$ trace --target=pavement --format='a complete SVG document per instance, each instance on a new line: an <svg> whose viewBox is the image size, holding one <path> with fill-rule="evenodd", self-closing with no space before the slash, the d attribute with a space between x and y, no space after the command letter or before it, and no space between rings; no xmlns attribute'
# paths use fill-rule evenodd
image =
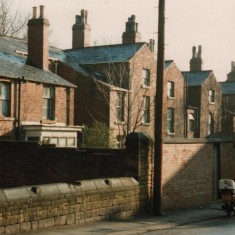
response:
<svg viewBox="0 0 235 235"><path fill-rule="evenodd" d="M173 228L180 225L190 224L191 223L209 220L227 216L224 210L223 211L221 207L222 203L219 199L219 201L215 201L205 206L186 209L167 211L162 216L145 215L137 216L130 219L118 219L106 221L102 221L77 225L69 225L58 227L54 227L42 230L43 231L35 231L20 233L16 233L19 235L60 235L64 234L69 235L102 235L106 234L113 235L125 235L142 234L153 231L166 229Z"/></svg>

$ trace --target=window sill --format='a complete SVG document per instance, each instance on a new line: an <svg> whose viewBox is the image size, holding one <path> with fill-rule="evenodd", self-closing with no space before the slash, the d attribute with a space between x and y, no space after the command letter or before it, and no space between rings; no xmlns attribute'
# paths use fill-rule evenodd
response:
<svg viewBox="0 0 235 235"><path fill-rule="evenodd" d="M215 105L215 102L210 101L208 102L212 105Z"/></svg>
<svg viewBox="0 0 235 235"><path fill-rule="evenodd" d="M168 99L175 100L175 97L167 96Z"/></svg>
<svg viewBox="0 0 235 235"><path fill-rule="evenodd" d="M175 133L169 132L167 132L167 135L170 136L175 136Z"/></svg>
<svg viewBox="0 0 235 235"><path fill-rule="evenodd" d="M147 89L151 89L151 87L144 84L142 84L142 88Z"/></svg>
<svg viewBox="0 0 235 235"><path fill-rule="evenodd" d="M146 122L142 122L142 125L145 126L150 126L150 123L146 123L148 122L144 123Z"/></svg>
<svg viewBox="0 0 235 235"><path fill-rule="evenodd" d="M56 124L56 120L52 120L44 119L40 121L42 122L40 123L45 124Z"/></svg>
<svg viewBox="0 0 235 235"><path fill-rule="evenodd" d="M119 125L124 125L125 123L125 121L115 121L114 124Z"/></svg>
<svg viewBox="0 0 235 235"><path fill-rule="evenodd" d="M16 118L10 117L0 116L0 121L14 121L15 119Z"/></svg>

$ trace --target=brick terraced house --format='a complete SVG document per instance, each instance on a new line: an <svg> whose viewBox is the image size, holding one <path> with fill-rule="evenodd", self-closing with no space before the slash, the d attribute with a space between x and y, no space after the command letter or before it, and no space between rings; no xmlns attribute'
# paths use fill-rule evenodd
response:
<svg viewBox="0 0 235 235"><path fill-rule="evenodd" d="M153 120L154 114L153 105L155 93L156 65L156 61L154 57L154 41L152 40L148 43L140 42L141 36L138 30L138 25L135 21L135 16L131 16L126 24L126 30L122 36L122 44L98 46L90 46L90 27L87 22L87 10L81 10L81 15L76 16L76 21L73 27L73 36L72 49L60 51L53 56L58 59L57 68L57 74L77 86L75 93L74 105L75 114L74 125L89 125L96 121L104 123L108 126L112 133L110 142L113 147L122 145L126 134L132 131L139 131L144 132L153 137Z"/></svg>
<svg viewBox="0 0 235 235"><path fill-rule="evenodd" d="M193 47L193 53L192 58L190 61L190 71L182 72L185 80L186 92L185 96L187 108L187 122L186 137L197 137L201 138L209 136L215 133L220 132L221 127L220 123L221 115L221 88L212 70L202 70L203 62L201 56L201 46L198 47L198 52L196 52L196 47Z"/></svg>
<svg viewBox="0 0 235 235"><path fill-rule="evenodd" d="M77 143L77 132L81 131L82 127L74 127L74 91L76 86L48 70L50 66L54 67L56 63L49 55L48 33L49 21L44 17L43 6L40 6L40 15L37 19L37 9L34 7L33 18L28 21L28 42L19 39L7 37L0 37L0 139L16 139L32 141L39 141L64 147L76 147Z"/></svg>
<svg viewBox="0 0 235 235"><path fill-rule="evenodd" d="M149 43L141 42L141 35L138 31L138 24L133 14L126 23L126 28L122 35L122 44L98 46L90 46L90 34L91 28L87 21L88 14L86 10L81 10L81 15L76 15L76 21L72 28L73 34L72 49L65 50L56 55L58 59L57 74L71 82L77 86L75 94L75 125L89 125L95 121L105 123L112 131L111 145L119 147L127 133L134 131L144 132L148 134L153 138L154 124L154 99L156 87L156 59L154 53L154 40L150 39ZM165 124L164 137L184 137L184 91L184 79L180 71L177 67L174 61L165 61L165 89L164 94L165 100L164 104Z"/></svg>
<svg viewBox="0 0 235 235"><path fill-rule="evenodd" d="M184 112L185 108L184 97L184 78L173 60L168 60L170 61L165 61L164 80L165 78L164 84L164 88L163 95L164 99L163 113L165 122L164 127L163 133L164 137L171 138L183 138L185 133L185 117Z"/></svg>
<svg viewBox="0 0 235 235"><path fill-rule="evenodd" d="M223 135L230 135L235 132L235 62L231 62L231 72L227 74L227 79L225 82L221 82L220 84L222 89L222 119L221 123L222 127L222 131Z"/></svg>

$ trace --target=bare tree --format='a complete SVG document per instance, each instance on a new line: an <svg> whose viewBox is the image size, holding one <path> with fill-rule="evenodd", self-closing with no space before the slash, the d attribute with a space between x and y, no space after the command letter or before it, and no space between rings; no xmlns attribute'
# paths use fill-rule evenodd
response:
<svg viewBox="0 0 235 235"><path fill-rule="evenodd" d="M110 62L106 66L102 65L101 67L92 68L90 69L97 72L93 72L94 81L99 92L108 106L109 106L112 114L115 117L116 121L115 121L119 134L123 139L119 140L123 147L123 141L128 133L136 131L143 123L143 119L145 115L149 115L148 122L152 121L154 117L153 109L154 103L154 95L150 91L153 84L154 79L151 79L151 84L146 85L144 84L140 84L140 80L137 86L134 80L135 66L137 66L134 61L131 66L127 63L118 63ZM147 96L151 98L146 106L146 100L143 98ZM148 110L144 109L147 107Z"/></svg>
<svg viewBox="0 0 235 235"><path fill-rule="evenodd" d="M29 19L29 14L21 13L17 10L13 12L12 7L14 3L14 1L4 0L0 0L0 35L3 36L8 36L21 38L26 39L27 37L27 23Z"/></svg>

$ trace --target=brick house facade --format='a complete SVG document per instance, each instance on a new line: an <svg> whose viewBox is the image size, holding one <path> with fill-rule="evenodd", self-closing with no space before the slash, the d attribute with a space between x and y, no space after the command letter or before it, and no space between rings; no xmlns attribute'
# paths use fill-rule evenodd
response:
<svg viewBox="0 0 235 235"><path fill-rule="evenodd" d="M185 126L184 127L185 118L184 109L185 111L184 94L184 79L180 71L176 65L174 61L170 60L165 62L164 80L164 89L163 93L164 101L164 109L163 113L164 117L164 128L163 133L164 137L174 138L175 137L179 138L183 138L184 134Z"/></svg>
<svg viewBox="0 0 235 235"><path fill-rule="evenodd" d="M52 143L58 146L76 146L77 131L81 131L81 127L73 127L74 123L74 91L75 85L65 80L48 70L50 63L49 57L48 28L49 24L48 20L44 18L43 11L43 6L40 6L40 15L38 19L36 16L36 8L34 8L33 18L28 21L28 43L23 40L7 37L0 37L0 124L0 139L15 139L41 141L47 143Z"/></svg>
<svg viewBox="0 0 235 235"><path fill-rule="evenodd" d="M73 27L73 36L72 49L61 51L56 55L59 61L57 69L58 75L77 85L75 96L75 125L89 125L96 121L104 123L109 127L117 144L121 138L131 131L145 132L153 138L154 124L154 99L156 87L156 59L154 55L154 40L150 40L148 44L141 42L141 35L138 31L138 25L133 14L126 23L125 31L122 35L122 44L99 46L90 46L90 34L91 28L87 21L88 12L81 9L81 15L76 16L76 21ZM184 86L184 79L180 71L177 67L174 61L166 61L165 65L164 116L165 124L164 137L185 137ZM169 84L172 84L173 94L168 94L169 90ZM170 119L170 110L174 112ZM170 125L174 128L169 131ZM122 98L122 104L119 103Z"/></svg>
<svg viewBox="0 0 235 235"><path fill-rule="evenodd" d="M76 16L76 21L73 27L73 48L55 53L54 57L58 59L57 74L77 86L74 99L75 125L91 125L95 120L104 123L108 126L112 133L110 140L113 146L119 146L122 142L124 136L131 131L140 131L148 134L153 137L154 98L155 94L156 62L153 49L154 42L152 39L149 43L140 42L141 35L138 31L138 25L135 21L135 16L131 16L126 24L126 31L122 34L123 44L99 46L89 46L90 28L87 22L87 11L82 10L80 16Z"/></svg>
<svg viewBox="0 0 235 235"><path fill-rule="evenodd" d="M221 89L219 83L214 75L212 70L202 70L202 66L203 62L201 56L201 48L200 45L197 54L196 51L196 47L193 47L193 55L190 61L190 71L182 72L185 79L185 83L187 88L186 99L186 105L188 106L187 131L188 136L197 137L206 137L215 133L219 132L221 128L220 122L221 116ZM190 119L191 117L191 127L190 124Z"/></svg>
<svg viewBox="0 0 235 235"><path fill-rule="evenodd" d="M225 82L221 82L220 84L222 89L222 119L221 123L222 127L222 131L223 135L231 135L234 131L235 133L235 62L231 62L231 72L227 74L227 79Z"/></svg>

